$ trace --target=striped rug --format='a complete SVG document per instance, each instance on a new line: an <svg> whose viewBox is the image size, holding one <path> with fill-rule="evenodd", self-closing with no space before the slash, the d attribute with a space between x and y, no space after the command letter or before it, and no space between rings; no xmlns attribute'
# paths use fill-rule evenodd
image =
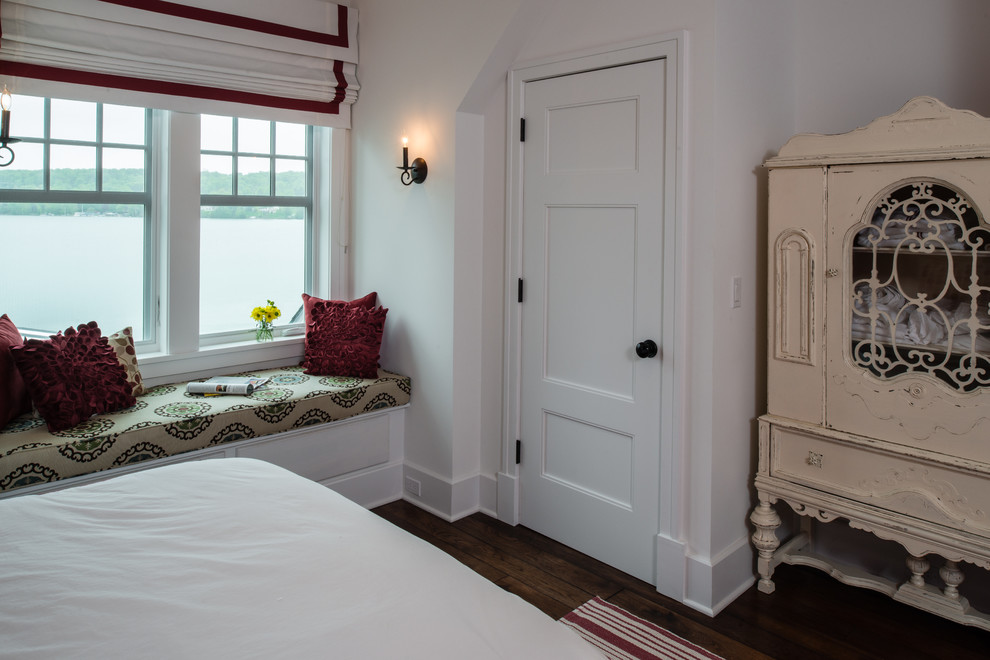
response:
<svg viewBox="0 0 990 660"><path fill-rule="evenodd" d="M563 617L560 622L570 627L601 651L609 660L722 660L720 657L652 623L635 616L628 612L599 598L595 597Z"/></svg>

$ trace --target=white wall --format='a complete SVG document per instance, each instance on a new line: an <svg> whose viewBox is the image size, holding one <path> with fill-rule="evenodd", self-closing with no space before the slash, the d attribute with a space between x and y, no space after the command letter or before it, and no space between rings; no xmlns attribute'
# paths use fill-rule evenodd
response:
<svg viewBox="0 0 990 660"><path fill-rule="evenodd" d="M484 404L481 412L480 427L482 447L481 470L483 475L495 475L501 468L503 385L501 377L503 366L504 285L505 279L504 252L506 212L505 185L506 152L505 147L506 119L506 91L504 79L483 110L485 129L486 161L485 170L488 175L484 199L484 229L483 242L486 248L484 263L483 335L482 342L485 360L481 366L485 390L482 396Z"/></svg>
<svg viewBox="0 0 990 660"><path fill-rule="evenodd" d="M877 117L892 113L916 95L933 96L952 107L969 109L990 116L990 88L985 83L990 60L990 41L986 37L990 22L990 2L977 0L796 0L800 19L795 26L795 67L794 92L796 132L842 133L863 125Z"/></svg>
<svg viewBox="0 0 990 660"><path fill-rule="evenodd" d="M691 461L691 501L699 497L701 489L710 490L711 509L692 509L693 545L712 568L711 583L688 584L694 599L716 605L739 588L740 572L751 569L748 516L751 506L748 491L755 470L756 416L765 412L766 280L765 256L766 175L760 163L793 133L791 92L794 9L788 0L751 0L745 3L720 0L716 19L713 175L697 180L701 195L708 188L713 193L710 211L692 217L693 230L712 235L711 260L695 262L694 276L710 287L706 301L710 306L711 343L705 348L711 352L710 407L696 416L711 418L711 455L709 461ZM732 278L742 278L742 306L732 308ZM692 450L710 439L699 434L691 437ZM698 332L710 322L694 319Z"/></svg>
<svg viewBox="0 0 990 660"><path fill-rule="evenodd" d="M376 0L355 3L359 11L360 94L354 107L352 137L352 254L354 295L377 289L382 304L389 308L381 365L413 377L412 406L407 417L406 460L423 484L423 497L447 515L455 476L480 472L480 442L454 444L455 409L477 410L476 383L457 390L452 376L455 368L455 311L461 307L458 297L474 296L472 285L461 286L455 274L455 124L455 114L517 6L518 0L505 2L422 0ZM400 139L404 133L409 137L410 158L423 157L430 166L426 183L404 187L399 183ZM480 323L468 321L468 327L480 327ZM468 237L468 246L478 242Z"/></svg>
<svg viewBox="0 0 990 660"><path fill-rule="evenodd" d="M955 106L990 114L990 93L983 84L989 48L981 37L990 25L985 0L702 0L584 0L442 1L366 0L357 3L361 13L361 96L354 109L353 152L354 294L377 288L389 312L382 365L413 376L413 403L407 418L407 461L416 475L425 477L423 501L446 515L460 515L471 498L489 508L491 480L502 459L500 429L504 235L505 72L514 64L682 30L688 31L681 207L687 278L682 282L684 354L668 355L688 377L679 442L683 448L686 472L676 515L686 551L682 597L702 609L715 612L747 584L753 572L746 517L750 509L755 440L754 418L764 410L766 342L765 177L760 163L797 131L844 132L896 109L914 95L930 93ZM403 188L396 179L401 131L410 133L410 156L424 156L431 166L424 185ZM729 303L731 277L743 278L743 306L734 310Z"/></svg>

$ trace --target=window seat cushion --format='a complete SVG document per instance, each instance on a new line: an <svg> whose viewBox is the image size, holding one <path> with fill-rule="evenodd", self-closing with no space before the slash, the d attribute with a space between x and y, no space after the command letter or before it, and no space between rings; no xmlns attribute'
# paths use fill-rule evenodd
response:
<svg viewBox="0 0 990 660"><path fill-rule="evenodd" d="M344 419L363 413L408 404L411 393L411 380L407 377L380 370L377 378L361 378L307 375L299 365L239 374L271 378L266 386L247 396L234 395L208 396L186 393L186 382L152 387L138 397L136 405L116 412L97 415L65 431L49 432L44 420L27 413L16 418L0 431L0 492L43 482L49 482L231 442Z"/></svg>

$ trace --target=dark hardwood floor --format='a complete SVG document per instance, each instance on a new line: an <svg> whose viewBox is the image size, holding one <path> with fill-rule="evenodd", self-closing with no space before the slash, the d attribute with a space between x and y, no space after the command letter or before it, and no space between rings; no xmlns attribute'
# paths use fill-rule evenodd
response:
<svg viewBox="0 0 990 660"><path fill-rule="evenodd" d="M759 593L754 586L713 618L658 594L652 586L521 526L513 527L479 513L450 524L406 502L398 501L374 509L375 513L441 549L501 587L523 598L556 619L596 595L731 660L766 658L785 659L844 658L913 660L926 658L961 660L990 658L990 632L956 624L896 602L876 592L844 585L815 569L782 565L775 572L776 592L769 595Z"/></svg>

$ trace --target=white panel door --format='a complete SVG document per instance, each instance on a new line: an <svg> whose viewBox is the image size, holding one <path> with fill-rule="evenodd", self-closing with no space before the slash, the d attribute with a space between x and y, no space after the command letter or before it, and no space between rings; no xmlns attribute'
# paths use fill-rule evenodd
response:
<svg viewBox="0 0 990 660"><path fill-rule="evenodd" d="M523 146L523 270L525 289L522 316L520 516L523 524L655 585L655 539L658 529L661 355L641 358L636 349L646 352L645 339L662 347L661 332L664 184L664 59L529 82L524 87L525 142Z"/></svg>

